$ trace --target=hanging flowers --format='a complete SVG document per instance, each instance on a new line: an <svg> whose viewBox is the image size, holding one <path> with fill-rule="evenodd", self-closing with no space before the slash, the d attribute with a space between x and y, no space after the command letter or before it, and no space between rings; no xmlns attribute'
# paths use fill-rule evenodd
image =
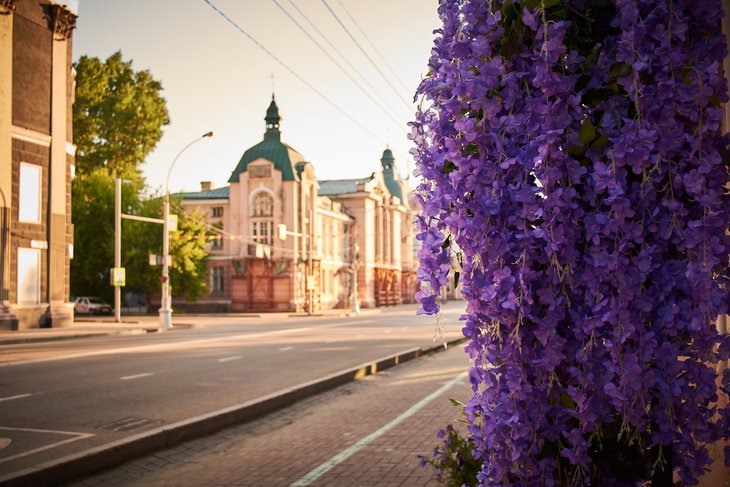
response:
<svg viewBox="0 0 730 487"><path fill-rule="evenodd" d="M634 484L660 472L677 472L686 484L695 484L710 462L706 444L730 437L730 409L718 407L715 365L730 355L730 342L716 333L713 321L728 310L728 202L727 137L720 132L722 104L728 102L727 83L720 70L726 49L718 20L721 10L719 0L492 0L442 0L438 10L444 25L437 32L427 75L418 89L423 106L412 125L413 152L422 181L417 190L421 247L418 297L424 313L438 313L437 297L453 266L460 274L467 305L464 330L473 362L469 375L474 395L465 410L473 423L469 432L483 466L478 478L483 485L533 485ZM730 374L724 372L720 392L730 393Z"/></svg>

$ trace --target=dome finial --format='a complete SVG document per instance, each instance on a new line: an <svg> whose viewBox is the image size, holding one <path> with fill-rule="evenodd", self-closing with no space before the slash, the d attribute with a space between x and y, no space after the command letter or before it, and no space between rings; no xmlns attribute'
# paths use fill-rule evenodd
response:
<svg viewBox="0 0 730 487"><path fill-rule="evenodd" d="M281 119L279 115L278 108L275 101L273 92L272 95L272 99L265 116L266 126L265 139L273 139L280 140L280 135L279 126Z"/></svg>

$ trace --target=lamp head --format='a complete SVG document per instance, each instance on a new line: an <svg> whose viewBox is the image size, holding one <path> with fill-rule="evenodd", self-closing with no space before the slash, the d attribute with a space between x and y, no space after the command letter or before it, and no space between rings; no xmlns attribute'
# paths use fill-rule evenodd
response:
<svg viewBox="0 0 730 487"><path fill-rule="evenodd" d="M206 133L202 136L203 138L208 137L212 137L214 132L210 131Z"/></svg>

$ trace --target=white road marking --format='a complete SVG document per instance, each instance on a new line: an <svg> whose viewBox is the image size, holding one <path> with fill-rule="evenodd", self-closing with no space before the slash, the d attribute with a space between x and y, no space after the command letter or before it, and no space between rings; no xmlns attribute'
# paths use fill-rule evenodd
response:
<svg viewBox="0 0 730 487"><path fill-rule="evenodd" d="M50 430L7 427L0 427L0 430L9 431L18 431L49 434L66 435L73 436L70 438L56 442L34 449L26 451L7 457L0 459L0 463L9 461L36 453L45 450L83 439L90 438L96 435L93 434Z"/></svg>
<svg viewBox="0 0 730 487"><path fill-rule="evenodd" d="M212 343L224 341L230 343L236 341L248 342L252 338L256 338L275 335L281 335L329 328L351 326L350 322L343 322L314 326L310 326L298 328L291 328L267 332L233 335L227 335L222 337L202 339L179 342L159 344L136 346L87 352L54 357L21 361L0 363L0 367L12 367L22 365L33 364L96 356L121 354L125 353L145 351L178 350L182 347L188 347L192 348L198 345L206 343ZM354 324L362 323L361 321Z"/></svg>
<svg viewBox="0 0 730 487"><path fill-rule="evenodd" d="M1 398L0 397L0 402L12 400L19 399L27 397L34 395L34 393L29 393L27 394L23 394L12 396Z"/></svg>
<svg viewBox="0 0 730 487"><path fill-rule="evenodd" d="M294 349L294 347L292 346L286 346L288 347L283 347L278 350L280 351L288 351Z"/></svg>
<svg viewBox="0 0 730 487"><path fill-rule="evenodd" d="M397 417L377 430L362 438L355 443L312 470L300 479L290 485L290 487L303 487L308 485L338 464L342 462L360 450L369 443L376 439L408 418L424 407L467 376L466 372L460 374L429 395L424 398Z"/></svg>
<svg viewBox="0 0 730 487"><path fill-rule="evenodd" d="M147 377L155 374L151 373L139 373L141 374L137 374L128 376L120 377L120 380L131 380L139 378Z"/></svg>
<svg viewBox="0 0 730 487"><path fill-rule="evenodd" d="M229 356L231 357L226 357L218 359L218 362L226 362L240 359L243 357L241 356Z"/></svg>

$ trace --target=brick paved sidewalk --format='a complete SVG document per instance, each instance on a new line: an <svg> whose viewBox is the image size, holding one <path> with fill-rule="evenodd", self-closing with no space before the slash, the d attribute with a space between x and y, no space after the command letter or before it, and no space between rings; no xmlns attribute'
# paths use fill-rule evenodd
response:
<svg viewBox="0 0 730 487"><path fill-rule="evenodd" d="M469 364L461 345L447 351L424 357L309 399L259 420L143 457L106 472L69 484L74 487L117 486L288 486L298 481L298 485L325 486L407 486L440 485L432 477L432 469L418 466L417 454L430 455L437 441L436 431L458 416L458 410L449 404L449 397L465 400L470 392L463 374ZM324 464L329 465L342 453L351 454L317 477L310 473ZM462 374L461 381L453 381Z"/></svg>

